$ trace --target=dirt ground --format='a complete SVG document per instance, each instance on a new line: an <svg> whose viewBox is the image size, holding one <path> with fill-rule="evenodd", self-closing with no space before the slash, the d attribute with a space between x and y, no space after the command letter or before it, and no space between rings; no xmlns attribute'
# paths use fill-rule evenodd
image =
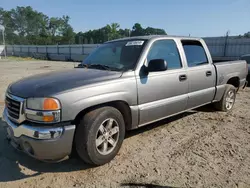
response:
<svg viewBox="0 0 250 188"><path fill-rule="evenodd" d="M0 187L25 187L29 188L38 187L44 188L71 187L186 187L210 187L241 188L250 187L250 88L246 88L245 90L238 93L236 103L232 112L226 113L214 111L212 107L208 106L197 109L169 119L140 128L140 129L128 132L122 147L117 157L108 164L94 168L85 164L75 157L63 162L55 164L51 164L40 162L29 157L24 154L16 151L9 145L5 139L5 133L3 127L2 115L0 115ZM4 102L4 93L9 83L23 77L34 74L55 70L73 68L73 63L61 62L31 61L6 61L0 60L0 113L2 114Z"/></svg>

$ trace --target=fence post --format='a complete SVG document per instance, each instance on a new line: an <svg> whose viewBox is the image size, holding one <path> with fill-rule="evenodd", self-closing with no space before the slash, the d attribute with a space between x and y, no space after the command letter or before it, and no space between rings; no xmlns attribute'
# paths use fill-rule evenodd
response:
<svg viewBox="0 0 250 188"><path fill-rule="evenodd" d="M28 56L30 56L30 49L28 45Z"/></svg>
<svg viewBox="0 0 250 188"><path fill-rule="evenodd" d="M7 52L7 46L5 45L4 49L5 47L4 52L4 54L6 60Z"/></svg>
<svg viewBox="0 0 250 188"><path fill-rule="evenodd" d="M22 46L20 44L20 49L19 56L20 58L22 51Z"/></svg>
<svg viewBox="0 0 250 188"><path fill-rule="evenodd" d="M15 53L14 49L14 45L12 45L12 55L16 54Z"/></svg>
<svg viewBox="0 0 250 188"><path fill-rule="evenodd" d="M69 60L72 61L71 58L71 45L69 45L69 56L70 54Z"/></svg>
<svg viewBox="0 0 250 188"><path fill-rule="evenodd" d="M227 44L228 38L228 32L225 38L224 51L224 57L226 57Z"/></svg>
<svg viewBox="0 0 250 188"><path fill-rule="evenodd" d="M82 55L84 55L84 47L82 43Z"/></svg>
<svg viewBox="0 0 250 188"><path fill-rule="evenodd" d="M57 43L57 55L59 55L59 47Z"/></svg>
<svg viewBox="0 0 250 188"><path fill-rule="evenodd" d="M45 47L46 59L49 60L48 57L49 59L48 54L47 44Z"/></svg>

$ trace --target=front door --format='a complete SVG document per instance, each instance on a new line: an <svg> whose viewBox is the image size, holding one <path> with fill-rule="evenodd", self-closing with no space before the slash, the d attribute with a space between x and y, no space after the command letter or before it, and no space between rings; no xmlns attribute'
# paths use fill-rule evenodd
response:
<svg viewBox="0 0 250 188"><path fill-rule="evenodd" d="M153 43L148 53L146 62L155 59L162 59L166 60L168 64L168 68L166 71L156 72L149 72L148 75L143 75L137 76L138 93L139 113L140 113L139 124L141 126L150 122L155 121L185 110L187 104L188 94L187 73L182 64L178 49L174 40L165 39L167 40L158 40Z"/></svg>

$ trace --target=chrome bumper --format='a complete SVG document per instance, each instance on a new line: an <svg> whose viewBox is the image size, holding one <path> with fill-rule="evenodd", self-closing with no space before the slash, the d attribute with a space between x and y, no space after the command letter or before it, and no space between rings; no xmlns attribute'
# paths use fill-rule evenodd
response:
<svg viewBox="0 0 250 188"><path fill-rule="evenodd" d="M7 137L10 141L11 145L17 149L23 151L29 155L37 159L44 161L59 161L70 155L71 152L75 129L75 125L71 125L59 127L48 127L48 125L44 126L39 126L35 125L35 126L24 124L17 124L11 121L8 117L8 113L6 108L3 113L3 119L6 123L5 127L7 131Z"/></svg>
<svg viewBox="0 0 250 188"><path fill-rule="evenodd" d="M63 127L55 127L57 128L52 127L48 128L36 126L32 126L24 124L18 125L14 123L8 118L8 114L7 109L4 109L3 115L3 119L7 124L8 126L12 128L13 134L15 137L19 137L23 135L31 138L40 139L53 139L57 138L61 136L64 130L63 131ZM74 127L75 126L71 127L74 128Z"/></svg>

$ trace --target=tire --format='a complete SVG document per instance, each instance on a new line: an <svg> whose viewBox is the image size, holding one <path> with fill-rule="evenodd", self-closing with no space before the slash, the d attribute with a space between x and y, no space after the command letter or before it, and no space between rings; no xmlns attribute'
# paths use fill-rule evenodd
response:
<svg viewBox="0 0 250 188"><path fill-rule="evenodd" d="M231 111L234 105L236 97L236 88L234 86L230 85L228 85L227 83L226 88L221 100L220 101L215 103L215 108L218 110L226 112ZM229 97L230 99L230 106L228 106L228 104L227 99L229 102ZM232 94L234 95L230 98L229 94L230 95L232 95Z"/></svg>
<svg viewBox="0 0 250 188"><path fill-rule="evenodd" d="M82 119L76 130L75 137L75 145L77 153L82 160L87 163L98 166L109 162L115 157L119 150L121 146L124 139L125 133L125 125L123 117L121 113L116 108L110 107L102 107L87 113ZM101 143L98 147L97 143ZM116 133L114 132L119 131ZM96 139L101 138L103 139ZM113 145L110 144L113 143Z"/></svg>

